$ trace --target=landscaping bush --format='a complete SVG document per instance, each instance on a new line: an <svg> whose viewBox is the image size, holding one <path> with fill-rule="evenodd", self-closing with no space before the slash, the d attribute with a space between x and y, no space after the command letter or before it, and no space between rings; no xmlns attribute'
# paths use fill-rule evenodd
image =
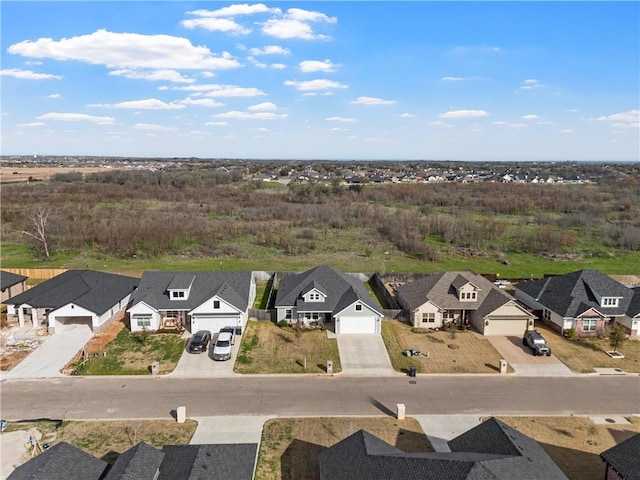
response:
<svg viewBox="0 0 640 480"><path fill-rule="evenodd" d="M289 323L285 320L282 320L278 322L278 327L282 329L284 329L289 327Z"/></svg>

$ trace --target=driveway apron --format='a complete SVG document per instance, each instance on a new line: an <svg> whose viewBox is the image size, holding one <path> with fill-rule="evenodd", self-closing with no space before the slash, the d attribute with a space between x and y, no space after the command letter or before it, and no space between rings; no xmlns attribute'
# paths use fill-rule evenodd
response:
<svg viewBox="0 0 640 480"><path fill-rule="evenodd" d="M260 443L264 423L272 416L250 415L242 415L240 416L221 416L199 417L190 417L198 422L196 430L189 444L223 444Z"/></svg>
<svg viewBox="0 0 640 480"><path fill-rule="evenodd" d="M393 369L385 346L381 336L374 334L344 334L337 335L338 345L343 374L357 376L393 376L397 374Z"/></svg>
<svg viewBox="0 0 640 480"><path fill-rule="evenodd" d="M534 356L529 347L522 345L522 339L518 337L486 336L488 340L500 354L512 367L515 371L515 374L521 376L534 376L538 377L551 376L573 376L575 374L552 354L551 356Z"/></svg>
<svg viewBox="0 0 640 480"><path fill-rule="evenodd" d="M88 325L68 325L60 332L43 338L44 342L10 371L2 374L2 379L21 379L63 377L60 371L84 346L94 335Z"/></svg>

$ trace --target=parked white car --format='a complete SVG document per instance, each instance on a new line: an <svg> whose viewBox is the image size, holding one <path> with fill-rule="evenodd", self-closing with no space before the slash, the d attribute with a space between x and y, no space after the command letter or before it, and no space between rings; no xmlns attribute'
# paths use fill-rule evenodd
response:
<svg viewBox="0 0 640 480"><path fill-rule="evenodd" d="M228 332L219 333L213 349L213 360L219 361L223 361L231 359L232 338L232 334Z"/></svg>

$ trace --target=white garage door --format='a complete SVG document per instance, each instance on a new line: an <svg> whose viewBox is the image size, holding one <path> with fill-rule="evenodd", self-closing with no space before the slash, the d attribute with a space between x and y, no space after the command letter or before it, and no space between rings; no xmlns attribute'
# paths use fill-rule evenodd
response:
<svg viewBox="0 0 640 480"><path fill-rule="evenodd" d="M67 329L75 328L75 326L80 325L87 325L91 330L92 322L92 318L89 316L83 316L79 317L55 317L55 328L57 333L58 333Z"/></svg>
<svg viewBox="0 0 640 480"><path fill-rule="evenodd" d="M227 326L235 326L239 325L239 317L237 316L222 317L202 316L194 316L191 320L191 329L193 333L199 330L207 330L214 334L218 333L223 328Z"/></svg>
<svg viewBox="0 0 640 480"><path fill-rule="evenodd" d="M369 333L376 334L376 321L375 317L341 317L339 331L340 334L358 334Z"/></svg>
<svg viewBox="0 0 640 480"><path fill-rule="evenodd" d="M520 336L521 338L527 328L528 320L512 319L513 320L501 319L499 320L493 319L489 321L489 325L484 327L484 335Z"/></svg>

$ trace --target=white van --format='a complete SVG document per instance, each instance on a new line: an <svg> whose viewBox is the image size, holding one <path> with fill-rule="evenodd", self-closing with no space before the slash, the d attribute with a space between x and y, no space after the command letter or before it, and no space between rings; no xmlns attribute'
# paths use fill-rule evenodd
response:
<svg viewBox="0 0 640 480"><path fill-rule="evenodd" d="M213 360L221 361L225 361L231 359L232 338L232 334L228 332L219 333L213 349Z"/></svg>

